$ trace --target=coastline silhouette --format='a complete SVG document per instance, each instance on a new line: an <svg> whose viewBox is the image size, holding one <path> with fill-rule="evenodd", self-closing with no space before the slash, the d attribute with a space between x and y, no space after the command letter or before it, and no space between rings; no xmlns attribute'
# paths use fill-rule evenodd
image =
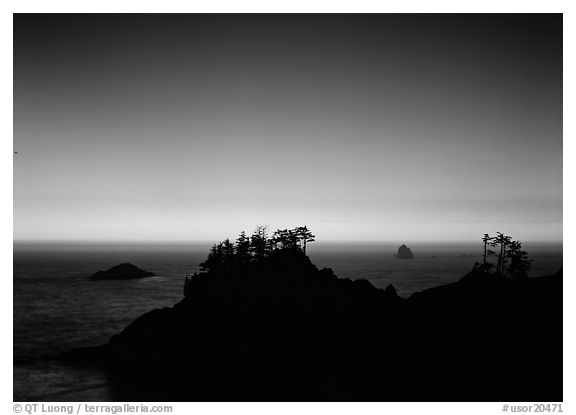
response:
<svg viewBox="0 0 576 415"><path fill-rule="evenodd" d="M104 345L69 351L58 356L57 360L73 366L106 367L114 397L119 400L158 401L521 401L562 401L562 272L546 277L524 278L502 278L502 274L488 274L477 266L458 282L419 292L406 299L400 298L391 284L384 290L375 288L369 281L338 278L330 268L317 269L304 252L302 240L295 237L295 232L276 232L269 238L266 227L260 227L249 237L242 233L235 244L227 240L213 246L200 272L186 278L183 299L172 307L154 310L141 316ZM525 342L526 333L547 333Z"/></svg>

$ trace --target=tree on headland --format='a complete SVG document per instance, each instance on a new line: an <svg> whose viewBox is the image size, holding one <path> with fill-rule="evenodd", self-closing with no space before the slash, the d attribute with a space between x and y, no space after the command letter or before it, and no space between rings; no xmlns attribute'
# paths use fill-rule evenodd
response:
<svg viewBox="0 0 576 415"><path fill-rule="evenodd" d="M270 240L271 246L272 246L272 250L275 250L282 246L282 237L280 234L280 230L276 230L278 231L275 231Z"/></svg>
<svg viewBox="0 0 576 415"><path fill-rule="evenodd" d="M299 249L300 247L300 243L299 236L297 232L297 228L294 229L290 230L289 231L288 229L286 233L288 242L288 247L291 249Z"/></svg>
<svg viewBox="0 0 576 415"><path fill-rule="evenodd" d="M287 249L296 249L299 247L298 236L295 230L284 229L282 230L278 229L273 236L274 245L276 248Z"/></svg>
<svg viewBox="0 0 576 415"><path fill-rule="evenodd" d="M236 260L235 246L228 238L224 241L213 245L210 250L207 258L199 266L201 271L216 270L230 268Z"/></svg>
<svg viewBox="0 0 576 415"><path fill-rule="evenodd" d="M493 247L498 247L499 251L497 255L498 259L496 266L496 274L504 274L504 271L506 263L506 253L508 245L510 244L512 240L510 236L505 235L501 232L497 232L497 236L492 238L490 245Z"/></svg>
<svg viewBox="0 0 576 415"><path fill-rule="evenodd" d="M259 261L267 257L273 252L277 250L292 250L301 251L305 254L307 244L314 241L315 236L310 231L307 226L297 227L293 229L277 229L270 238L267 226L258 226L249 238L243 230L234 243L228 239L212 246L206 259L200 265L200 270L205 272L229 269L231 267L237 264L245 264Z"/></svg>
<svg viewBox="0 0 576 415"><path fill-rule="evenodd" d="M222 242L222 261L225 266L228 266L232 264L235 258L235 248L233 243L228 239L226 239L226 240Z"/></svg>
<svg viewBox="0 0 576 415"><path fill-rule="evenodd" d="M272 245L268 239L268 230L267 226L258 226L250 238L250 247L253 257L257 259L261 259L267 256L269 252L269 247Z"/></svg>
<svg viewBox="0 0 576 415"><path fill-rule="evenodd" d="M528 260L528 255L526 251L522 250L522 244L517 241L513 241L509 246L507 254L510 259L510 264L508 269L508 273L510 278L520 278L527 277L527 274L531 267L532 260Z"/></svg>
<svg viewBox="0 0 576 415"><path fill-rule="evenodd" d="M493 255L495 255L494 251L493 251L487 248L491 243L493 239L494 238L488 235L489 234L485 234L482 238L483 244L484 242L483 258L483 262L482 266L483 270L487 271L494 265L492 264L487 262L487 257Z"/></svg>
<svg viewBox="0 0 576 415"><path fill-rule="evenodd" d="M487 258L490 256L497 256L497 261L494 273L496 275L506 276L512 278L526 277L528 272L531 267L531 260L529 260L527 252L522 249L522 244L518 241L514 241L512 237L497 231L497 236L491 236L485 233L482 239L484 246L482 271L488 273L494 264L488 262ZM488 249L488 247L494 247L498 252Z"/></svg>
<svg viewBox="0 0 576 415"><path fill-rule="evenodd" d="M245 231L242 231L239 236L236 240L235 253L236 259L238 263L246 263L250 261L251 257L251 251L250 238L246 235Z"/></svg>
<svg viewBox="0 0 576 415"><path fill-rule="evenodd" d="M315 240L315 235L311 233L307 226L302 226L304 227L300 227L296 228L296 232L298 236L298 237L302 243L303 252L306 253L306 249L307 243L314 242Z"/></svg>
<svg viewBox="0 0 576 415"><path fill-rule="evenodd" d="M222 243L214 244L211 248L209 252L208 256L205 261L201 262L199 266L202 271L214 270L220 268L223 261L222 248Z"/></svg>

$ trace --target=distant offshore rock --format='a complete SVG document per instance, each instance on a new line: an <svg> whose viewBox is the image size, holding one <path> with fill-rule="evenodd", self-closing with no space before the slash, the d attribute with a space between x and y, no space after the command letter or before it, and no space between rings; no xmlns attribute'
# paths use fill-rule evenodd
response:
<svg viewBox="0 0 576 415"><path fill-rule="evenodd" d="M149 277L157 275L152 272L145 271L130 263L121 263L123 264L116 265L105 271L99 271L90 277L90 279L95 280L118 280L133 279Z"/></svg>
<svg viewBox="0 0 576 415"><path fill-rule="evenodd" d="M415 257L414 256L411 250L407 246L403 244L398 249L397 258L402 259L412 259Z"/></svg>

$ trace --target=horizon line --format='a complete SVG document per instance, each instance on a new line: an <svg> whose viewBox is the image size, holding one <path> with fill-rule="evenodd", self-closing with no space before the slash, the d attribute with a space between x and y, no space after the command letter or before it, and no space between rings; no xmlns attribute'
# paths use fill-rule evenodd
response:
<svg viewBox="0 0 576 415"><path fill-rule="evenodd" d="M195 245L206 244L210 245L221 241L216 239L208 240L105 240L101 239L93 240L69 239L13 239L13 245L22 244L80 244L85 245L89 244L98 245L118 245L123 244L130 245L178 245L193 244ZM436 244L465 243L476 243L476 240L481 241L480 237L472 239L430 240L431 239L397 239L375 240L333 240L315 241L313 245L326 244L347 244L351 245L364 244L368 244L372 245L379 244L411 244L415 243ZM554 240L546 239L538 240L526 239L519 242L526 243L557 244L563 245L563 239L559 240ZM231 242L236 241L231 238Z"/></svg>

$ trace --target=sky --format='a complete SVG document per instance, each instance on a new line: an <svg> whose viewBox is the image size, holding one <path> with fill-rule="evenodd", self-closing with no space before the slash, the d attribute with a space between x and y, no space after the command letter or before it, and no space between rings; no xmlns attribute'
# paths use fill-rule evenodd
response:
<svg viewBox="0 0 576 415"><path fill-rule="evenodd" d="M307 225L321 241L475 241L485 233L500 231L524 241L559 242L562 238L562 15L25 15L14 15L14 152L14 240L19 241L217 241L265 224L274 229Z"/></svg>

